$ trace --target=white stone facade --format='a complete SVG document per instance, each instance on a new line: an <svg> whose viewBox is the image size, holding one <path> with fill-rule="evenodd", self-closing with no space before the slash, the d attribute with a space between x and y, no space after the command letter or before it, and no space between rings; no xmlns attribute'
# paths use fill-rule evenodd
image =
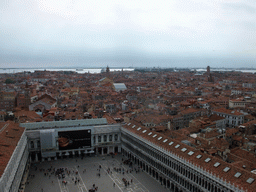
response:
<svg viewBox="0 0 256 192"><path fill-rule="evenodd" d="M0 191L3 192L16 192L19 190L19 186L21 182L22 177L27 163L29 154L28 150L27 137L24 132L20 139L17 146L12 155L11 158L8 163L3 174L0 179Z"/></svg>

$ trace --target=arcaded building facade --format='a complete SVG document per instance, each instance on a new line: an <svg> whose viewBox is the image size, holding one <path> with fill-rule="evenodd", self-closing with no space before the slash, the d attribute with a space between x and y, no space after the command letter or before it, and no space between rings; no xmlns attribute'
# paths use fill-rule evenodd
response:
<svg viewBox="0 0 256 192"><path fill-rule="evenodd" d="M106 118L101 118L97 119L72 120L60 121L45 122L27 123L23 123L19 125L26 128L26 134L28 138L28 143L30 155L30 162L45 161L55 160L58 158L91 154L96 154L101 155L121 152L121 130L120 132L121 124L108 124Z"/></svg>
<svg viewBox="0 0 256 192"><path fill-rule="evenodd" d="M152 131L148 128L144 128L128 123L130 124L123 125L121 129L122 149L122 153L138 165L145 171L172 191L193 191L197 192L204 191L220 192L243 191L253 191L256 186L254 181L256 175L243 169L240 169L220 159L201 152L183 143L159 133Z"/></svg>
<svg viewBox="0 0 256 192"><path fill-rule="evenodd" d="M27 137L23 128L20 128L18 124L13 122L5 122L0 124L0 162L0 192L18 192L26 166L28 162L29 151L28 150Z"/></svg>
<svg viewBox="0 0 256 192"><path fill-rule="evenodd" d="M93 154L100 155L116 153L121 153L147 173L164 185L171 191L178 192L185 191L204 192L202 191L219 192L246 191L253 191L256 187L256 175L252 172L217 157L204 153L200 150L183 142L144 127L130 123L126 124L108 124L106 119L102 118L98 119L73 120L63 121L44 122L32 123L23 123L19 125L27 130L21 135L20 140L1 178L0 187L1 191L8 189L11 191L15 191L19 185L26 166L27 162L50 161L73 156L88 155ZM19 162L13 160L19 158Z"/></svg>

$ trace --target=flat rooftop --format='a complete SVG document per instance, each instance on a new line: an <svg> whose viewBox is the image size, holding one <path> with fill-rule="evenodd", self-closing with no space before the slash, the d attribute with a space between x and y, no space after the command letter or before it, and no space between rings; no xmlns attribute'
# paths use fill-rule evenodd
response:
<svg viewBox="0 0 256 192"><path fill-rule="evenodd" d="M78 126L85 126L102 125L107 125L108 123L106 119L107 118L94 118L96 119L92 119L74 120L54 121L44 122L23 123L20 123L21 128L22 127L24 127L28 130L33 130L45 128L54 128Z"/></svg>
<svg viewBox="0 0 256 192"><path fill-rule="evenodd" d="M122 155L118 154L112 158L112 156L108 156L86 157L82 159L79 157L59 159L57 161L43 162L36 164L34 164L30 167L29 174L34 176L29 176L28 179L29 184L25 185L25 192L43 191L52 192L77 191L82 192L87 192L93 188L93 184L98 187L97 191L108 192L124 192L128 191L139 192L153 192L157 191L166 192L170 190L168 190L156 180L146 173L141 171L138 174L134 171L128 173L125 171L130 170L129 166L121 164ZM70 171L69 175L65 173L65 178L60 179L54 175L49 174L45 176L44 174L50 167L55 168L66 168ZM124 169L125 173L114 171L114 167ZM130 185L126 187L123 181L123 178L130 182ZM76 177L80 182L75 184ZM100 172L100 176L98 175L99 171L99 166L101 166ZM67 181L66 185L61 182L63 181ZM137 164L132 167L137 168ZM106 171L110 169L109 173ZM46 171L42 171L43 168ZM84 172L85 168L87 170Z"/></svg>

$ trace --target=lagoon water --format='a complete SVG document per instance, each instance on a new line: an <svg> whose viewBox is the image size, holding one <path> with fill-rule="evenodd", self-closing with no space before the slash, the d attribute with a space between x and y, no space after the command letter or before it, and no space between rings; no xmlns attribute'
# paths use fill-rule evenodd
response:
<svg viewBox="0 0 256 192"><path fill-rule="evenodd" d="M18 73L26 71L27 72L44 71L44 70L51 71L73 71L81 74L86 73L101 73L102 69L103 68L1 68L0 70L0 74L3 73ZM256 70L254 69L246 69L242 70L238 69L227 69L219 68L221 69L214 68L216 69L211 69L211 71L217 71L221 72L228 71L239 71L245 73L256 73ZM122 71L120 70L129 71L134 71L134 68L110 68L110 71ZM206 69L200 68L194 69L194 68L190 70L195 70L199 72L206 72Z"/></svg>
<svg viewBox="0 0 256 192"><path fill-rule="evenodd" d="M0 73L18 73L26 71L27 72L44 71L44 70L49 71L72 71L83 74L84 73L101 73L102 68L2 68L1 70L0 68ZM110 69L110 71L122 71L120 70L128 71L132 71L135 69L133 68L113 68L115 69Z"/></svg>

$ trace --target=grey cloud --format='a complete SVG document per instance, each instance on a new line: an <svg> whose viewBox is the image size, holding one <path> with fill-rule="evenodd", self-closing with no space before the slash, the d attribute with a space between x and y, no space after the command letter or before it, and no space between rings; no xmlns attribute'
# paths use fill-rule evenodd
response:
<svg viewBox="0 0 256 192"><path fill-rule="evenodd" d="M256 7L246 3L244 2L240 2L242 3L224 3L223 6L224 9L231 9L233 10L246 12L252 14L256 14ZM254 2L255 4L255 1Z"/></svg>
<svg viewBox="0 0 256 192"><path fill-rule="evenodd" d="M182 3L178 3L177 13L190 13L193 17L192 23L196 21L194 25L187 23L172 23L171 19L165 22L164 18L168 18L168 3L166 12L160 18L159 22L163 21L161 25L157 26L157 23L151 22L147 18L151 10L144 7L132 9L132 7L128 8L123 5L113 5L113 9L104 11L113 11L114 16L109 19L96 21L97 12L88 13L88 16L82 14L73 21L65 18L60 14L46 12L38 10L37 1L27 0L16 0L10 1L6 0L7 6L2 3L6 1L0 1L0 42L0 63L16 63L21 62L35 63L62 62L70 63L99 62L110 61L126 63L140 61L146 63L154 58L163 63L173 63L175 64L188 62L183 59L177 59L176 57L186 57L199 56L198 63L202 63L207 60L201 58L206 55L210 57L218 52L224 53L218 56L220 59L223 55L232 53L231 47L237 49L236 51L242 51L248 49L248 43L256 42L250 36L244 37L244 34L252 34L255 29L256 24L252 19L248 19L246 14L240 19L239 15L234 18L224 14L225 20L222 25L220 21L223 18L217 18L216 23L220 22L215 26L215 18L211 20L204 19L207 11L211 12L213 8L206 3L197 2L192 0L187 1L186 6ZM242 3L238 4L232 3L222 5L225 10L242 11L251 13L256 12L254 7L247 3ZM139 14L143 12L144 17L142 22L135 22L136 20L140 21ZM156 19L160 12L151 12ZM195 14L198 10L205 10L199 15ZM236 47L233 42L238 42ZM196 59L192 63L197 64ZM143 20L146 24L144 28ZM216 49L215 53L211 51ZM102 13L103 16L108 14Z"/></svg>

